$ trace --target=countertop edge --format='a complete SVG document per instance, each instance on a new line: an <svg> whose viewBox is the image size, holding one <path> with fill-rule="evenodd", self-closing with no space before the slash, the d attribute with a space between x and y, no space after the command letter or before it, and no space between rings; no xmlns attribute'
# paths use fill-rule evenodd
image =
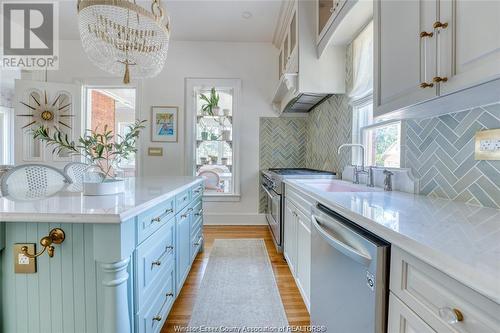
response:
<svg viewBox="0 0 500 333"><path fill-rule="evenodd" d="M170 198L188 189L194 185L204 182L202 178L196 178L191 181L171 191L162 194L150 200L128 209L121 213L99 214L70 214L66 213L60 214L38 214L35 221L32 216L26 218L26 214L18 213L2 213L0 216L0 223L17 223L21 222L30 223L63 223L76 224L80 223L87 224L120 224L136 216Z"/></svg>
<svg viewBox="0 0 500 333"><path fill-rule="evenodd" d="M315 192L295 183L294 180L285 180L286 184L308 195L317 201L349 218L362 227L391 243L391 245L398 247L456 280L491 300L500 304L500 289L494 286L499 284L493 279L486 276L479 277L480 281L478 282L478 275L475 270L451 257L442 251L437 251L417 241L399 233L339 205Z"/></svg>

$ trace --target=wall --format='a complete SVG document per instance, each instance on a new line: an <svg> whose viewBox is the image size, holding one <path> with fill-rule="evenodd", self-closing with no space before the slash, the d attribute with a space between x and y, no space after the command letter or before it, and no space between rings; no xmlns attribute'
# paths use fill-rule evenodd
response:
<svg viewBox="0 0 500 333"><path fill-rule="evenodd" d="M437 196L489 207L500 208L500 161L474 161L474 136L477 131L484 129L500 128L500 103L494 105L479 107L466 111L423 120L409 120L404 122L405 139L406 143L403 149L403 166L411 168L415 176L420 179L420 193L424 195Z"/></svg>
<svg viewBox="0 0 500 333"><path fill-rule="evenodd" d="M92 110L91 119L91 128L94 129L97 127L102 130L107 124L109 130L115 132L115 100L112 98L96 90L92 90L91 95L91 106Z"/></svg>
<svg viewBox="0 0 500 333"><path fill-rule="evenodd" d="M145 129L140 154L140 173L146 175L184 175L186 169L185 165L184 110L185 98L184 94L185 78L193 77L202 78L238 78L242 80L242 92L240 110L241 115L240 152L241 198L239 202L224 202L220 203L210 202L206 204L206 223L240 224L265 223L264 217L258 214L259 151L258 147L259 125L259 117L271 117L275 115L271 108L271 96L276 81L277 51L270 43L181 42L172 40L164 70L157 77L145 80L139 84L138 117L150 120L151 105L164 105L179 106L179 139L177 143L151 143L149 126ZM121 78L112 77L102 72L88 61L82 49L79 41L60 41L60 71L48 71L48 80L58 82L73 82L81 79L88 83L101 84L105 82L120 82ZM164 157L151 157L146 155L148 146L159 146L164 148Z"/></svg>

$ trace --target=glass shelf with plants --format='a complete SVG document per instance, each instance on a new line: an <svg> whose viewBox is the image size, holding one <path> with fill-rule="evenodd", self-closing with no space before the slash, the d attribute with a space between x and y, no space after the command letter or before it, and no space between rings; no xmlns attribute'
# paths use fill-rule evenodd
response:
<svg viewBox="0 0 500 333"><path fill-rule="evenodd" d="M233 158L232 132L233 128L233 117L232 113L233 105L233 93L231 89L218 88L214 88L208 89L198 89L196 99L197 112L196 119L196 174L207 178L206 187L207 192L225 192L230 193L234 182L232 170Z"/></svg>

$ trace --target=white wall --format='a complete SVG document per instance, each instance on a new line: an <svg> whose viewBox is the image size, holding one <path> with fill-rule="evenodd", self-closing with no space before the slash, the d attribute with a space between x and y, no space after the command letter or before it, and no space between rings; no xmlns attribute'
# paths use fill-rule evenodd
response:
<svg viewBox="0 0 500 333"><path fill-rule="evenodd" d="M179 106L179 143L150 143L150 127L145 130L143 143L139 153L142 175L183 175L186 169L184 155L186 144L184 136L184 107L185 99L184 92L185 78L238 78L242 80L242 89L241 104L239 109L241 122L240 144L241 200L237 202L206 203L207 224L265 224L263 216L258 215L259 147L259 117L268 117L277 115L272 111L270 102L277 74L277 50L269 43L179 42L172 41L164 70L157 77L144 80L139 87L142 99L137 102L141 106L137 113L143 119L150 120L150 109L152 105L162 105ZM48 82L71 82L82 79L90 83L102 84L103 78L110 77L88 61L78 41L62 41L60 45L60 71L48 71ZM150 157L146 155L148 146L160 146L164 148L164 157Z"/></svg>

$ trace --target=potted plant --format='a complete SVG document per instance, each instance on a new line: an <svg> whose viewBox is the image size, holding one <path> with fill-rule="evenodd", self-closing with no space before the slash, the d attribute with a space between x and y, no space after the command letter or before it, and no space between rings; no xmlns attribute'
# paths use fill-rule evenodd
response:
<svg viewBox="0 0 500 333"><path fill-rule="evenodd" d="M136 143L141 131L144 127L145 120L141 121L137 120L134 124L129 126L129 130L125 136L115 135L109 130L106 124L101 132L98 128L91 130L86 130L85 134L76 141L78 142L70 141L68 135L57 128L51 136L48 128L42 126L34 131L34 138L42 140L49 146L53 146L53 154L57 153L66 152L73 156L83 156L89 166L88 172L97 173L101 175L101 182L88 182L84 180L83 189L85 195L99 195L120 193L124 191L124 180L116 177L116 172L120 163L124 160L128 160L131 156L137 152Z"/></svg>
<svg viewBox="0 0 500 333"><path fill-rule="evenodd" d="M207 115L211 116L218 115L220 111L220 107L218 105L220 97L217 93L215 88L213 87L210 92L210 96L203 94L200 95L200 99L206 103L202 105L202 111Z"/></svg>

